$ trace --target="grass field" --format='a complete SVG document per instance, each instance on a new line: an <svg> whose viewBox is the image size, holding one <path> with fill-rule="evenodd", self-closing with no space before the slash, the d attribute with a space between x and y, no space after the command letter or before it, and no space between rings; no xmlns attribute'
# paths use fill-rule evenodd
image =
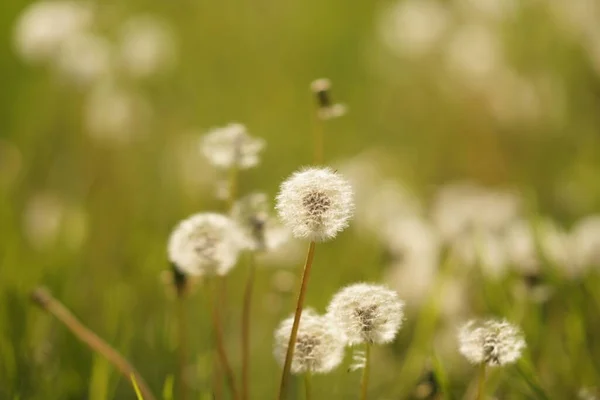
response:
<svg viewBox="0 0 600 400"><path fill-rule="evenodd" d="M405 320L393 343L372 347L369 399L475 399L480 374L459 352L458 329L472 318L505 318L521 328L527 346L517 363L488 369L485 390L489 399L599 399L600 383L600 5L593 0L519 2L506 0L441 0L249 2L158 1L48 2L5 0L0 8L0 278L0 399L134 399L131 381L79 340L62 323L31 301L31 291L41 286L136 367L158 399L180 399L178 300L170 276L167 242L175 225L197 212L230 213L231 203L222 196L223 186L232 184L230 172L214 167L202 151L202 138L212 129L237 121L266 143L257 166L237 172L231 201L253 192L265 193L272 207L281 183L299 168L313 164L320 131L324 161L352 183L356 207L349 227L333 240L317 245L305 304L322 314L338 289L356 282L382 283L395 290L405 303ZM223 340L238 385L241 371L241 322L249 256L246 251L219 287L209 279L192 280L182 305L186 324L185 378L189 399L230 398L222 375L215 372L215 338L210 314L217 298L222 310ZM279 250L257 255L250 330L250 398L275 399L282 369L273 356L273 331L294 309L308 242L291 238ZM312 399L359 399L362 370L350 371L355 350L347 349L342 365L329 374L312 376ZM331 80L331 99L347 107L344 116L321 120L310 82L324 76ZM304 399L303 378L293 378L290 398Z"/></svg>

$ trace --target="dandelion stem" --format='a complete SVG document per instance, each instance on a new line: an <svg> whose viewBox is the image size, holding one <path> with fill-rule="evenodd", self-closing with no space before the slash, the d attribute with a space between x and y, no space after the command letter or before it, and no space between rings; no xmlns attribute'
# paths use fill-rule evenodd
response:
<svg viewBox="0 0 600 400"><path fill-rule="evenodd" d="M311 398L311 373L309 369L304 375L305 396L305 400L310 400Z"/></svg>
<svg viewBox="0 0 600 400"><path fill-rule="evenodd" d="M238 168L236 164L233 164L230 168L229 173L228 186L227 205L230 210L233 206L237 195L238 173Z"/></svg>
<svg viewBox="0 0 600 400"><path fill-rule="evenodd" d="M307 286L314 256L315 242L311 241L309 246L305 264L299 293L290 338L288 344L281 380L278 399L283 400L285 396L287 383L290 372L299 326Z"/></svg>
<svg viewBox="0 0 600 400"><path fill-rule="evenodd" d="M324 159L324 122L317 114L314 118L313 126L314 136L314 148L313 161L315 165L319 165L323 163Z"/></svg>
<svg viewBox="0 0 600 400"><path fill-rule="evenodd" d="M187 384L186 375L187 353L187 325L185 307L185 295L178 292L177 301L177 312L178 334L179 375L178 384L179 399L187 400Z"/></svg>
<svg viewBox="0 0 600 400"><path fill-rule="evenodd" d="M94 351L102 355L128 380L132 382L132 376L145 400L155 400L155 397L150 390L145 381L133 366L118 352L88 328L83 325L62 303L54 298L49 291L43 288L38 288L33 291L31 295L34 302L43 309L51 314L66 326L78 339L84 343Z"/></svg>
<svg viewBox="0 0 600 400"><path fill-rule="evenodd" d="M484 398L485 387L486 369L486 363L482 362L480 365L479 373L478 390L476 399L479 400L483 400Z"/></svg>
<svg viewBox="0 0 600 400"><path fill-rule="evenodd" d="M250 324L251 304L255 273L255 265L254 254L250 251L249 258L249 272L245 287L243 308L242 321L242 400L247 400L249 397L249 366L250 354L249 350L250 344Z"/></svg>
<svg viewBox="0 0 600 400"><path fill-rule="evenodd" d="M213 328L215 333L216 347L217 354L222 368L224 371L226 380L234 400L239 398L235 383L235 379L225 349L223 339L223 333L221 317L221 311L222 299L221 295L225 281L225 277L219 277L215 279L212 309L212 316Z"/></svg>
<svg viewBox="0 0 600 400"><path fill-rule="evenodd" d="M362 377L361 386L361 400L366 400L367 398L368 386L370 370L370 359L371 345L368 340L365 344L365 360Z"/></svg>

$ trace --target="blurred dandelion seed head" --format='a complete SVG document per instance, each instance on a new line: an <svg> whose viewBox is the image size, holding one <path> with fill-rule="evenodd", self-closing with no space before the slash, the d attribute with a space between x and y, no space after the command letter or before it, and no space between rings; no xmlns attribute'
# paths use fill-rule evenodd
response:
<svg viewBox="0 0 600 400"><path fill-rule="evenodd" d="M380 344L392 342L401 326L404 318L404 302L400 300L397 293L384 286L362 283L346 286L334 296L327 308L327 315L341 329L349 346L366 342Z"/></svg>
<svg viewBox="0 0 600 400"><path fill-rule="evenodd" d="M238 200L233 206L231 212L231 216L242 228L248 238L248 242L252 251L274 251L290 239L290 233L288 229L281 225L277 219L272 216L270 212L271 208L265 193L252 193Z"/></svg>
<svg viewBox="0 0 600 400"><path fill-rule="evenodd" d="M411 0L398 2L382 12L380 27L380 35L385 45L398 56L405 57L421 57L434 50L449 27L451 20L451 15L442 3L434 0Z"/></svg>
<svg viewBox="0 0 600 400"><path fill-rule="evenodd" d="M58 71L64 78L81 85L88 85L109 77L112 71L112 64L113 50L108 40L103 37L90 33L75 33L64 40L57 53L56 58L55 65Z"/></svg>
<svg viewBox="0 0 600 400"><path fill-rule="evenodd" d="M490 366L501 366L516 362L521 356L522 351L527 346L520 330L517 326L511 324L505 320L492 320L480 321L472 320L465 324L460 330L458 335L459 343L459 352L469 361L474 364L478 364L485 363Z"/></svg>
<svg viewBox="0 0 600 400"><path fill-rule="evenodd" d="M167 22L157 17L150 15L139 15L131 18L124 23L120 36L118 52L122 69L131 76L137 78L147 78L173 67L176 63L177 56L175 35Z"/></svg>
<svg viewBox="0 0 600 400"><path fill-rule="evenodd" d="M40 62L52 60L66 40L88 28L92 23L94 15L91 4L84 2L61 0L63 1L39 1L31 4L23 10L16 23L14 34L14 45L19 55L28 62Z"/></svg>
<svg viewBox="0 0 600 400"><path fill-rule="evenodd" d="M169 259L182 273L192 275L225 275L235 266L240 251L247 247L247 242L243 233L237 224L226 216L214 213L200 213L192 216L179 223L173 231L168 241L168 253Z"/></svg>
<svg viewBox="0 0 600 400"><path fill-rule="evenodd" d="M292 234L298 238L304 238L312 241L321 242L333 239L336 235L347 227L354 211L354 205L353 192L349 182L340 175L329 168L308 168L296 172L282 184L278 195L276 208L283 223L292 230Z"/></svg>
<svg viewBox="0 0 600 400"><path fill-rule="evenodd" d="M150 104L142 97L110 81L103 81L94 86L88 95L84 107L84 125L89 136L98 142L113 145L119 145L126 144L142 136L152 114Z"/></svg>
<svg viewBox="0 0 600 400"><path fill-rule="evenodd" d="M263 139L251 137L248 133L244 125L237 123L232 123L224 127L214 129L210 131L202 138L201 149L204 155L215 167L227 169L233 166L242 169L248 169L258 165L260 161L259 154L265 148L266 143Z"/></svg>
<svg viewBox="0 0 600 400"><path fill-rule="evenodd" d="M314 311L308 309L303 311L300 321L291 368L291 372L295 374L310 373L324 374L333 370L341 363L344 353L344 345L342 333L338 331L335 325L324 316L317 315ZM274 356L282 366L284 362L294 319L293 316L284 320L275 331Z"/></svg>

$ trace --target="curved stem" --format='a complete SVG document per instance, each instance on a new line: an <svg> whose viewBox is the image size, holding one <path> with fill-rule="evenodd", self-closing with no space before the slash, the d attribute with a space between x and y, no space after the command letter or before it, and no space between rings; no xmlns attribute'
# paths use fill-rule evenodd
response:
<svg viewBox="0 0 600 400"><path fill-rule="evenodd" d="M298 332L299 324L302 312L305 295L314 256L315 242L311 240L309 247L305 264L299 293L294 318L292 329L287 349L281 380L278 398L280 400L284 399L285 396L287 383L290 372Z"/></svg>
<svg viewBox="0 0 600 400"><path fill-rule="evenodd" d="M186 334L187 328L185 308L185 295L177 295L177 311L178 333L179 376L178 390L180 399L185 400L187 399L187 382L186 378L187 348L187 336Z"/></svg>
<svg viewBox="0 0 600 400"><path fill-rule="evenodd" d="M309 371L307 371L304 376L305 392L305 400L310 400L311 398L311 390L312 392L311 385L311 372Z"/></svg>
<svg viewBox="0 0 600 400"><path fill-rule="evenodd" d="M250 337L250 323L251 305L253 288L254 284L255 270L254 253L249 253L249 274L247 279L245 288L242 318L242 396L242 400L247 400L249 397L249 383Z"/></svg>
<svg viewBox="0 0 600 400"><path fill-rule="evenodd" d="M367 400L368 385L370 372L370 360L371 344L367 341L365 344L365 364L363 370L362 380L361 385L361 400Z"/></svg>
<svg viewBox="0 0 600 400"><path fill-rule="evenodd" d="M223 333L221 317L221 301L222 299L220 295L224 284L224 277L216 277L214 284L214 290L212 310L212 316L213 328L215 333L216 347L217 354L219 358L220 364L225 374L226 380L232 395L232 399L238 399L238 394L235 382L235 378L226 353L223 340Z"/></svg>
<svg viewBox="0 0 600 400"><path fill-rule="evenodd" d="M484 398L485 387L486 371L486 363L482 362L480 366L479 375L478 390L476 399L479 400L483 400Z"/></svg>
<svg viewBox="0 0 600 400"><path fill-rule="evenodd" d="M93 350L106 358L128 381L136 383L145 400L155 400L154 396L147 385L145 381L134 367L118 352L78 320L61 302L57 300L46 290L42 288L38 288L32 292L32 300L43 309L51 314L64 324L77 338Z"/></svg>

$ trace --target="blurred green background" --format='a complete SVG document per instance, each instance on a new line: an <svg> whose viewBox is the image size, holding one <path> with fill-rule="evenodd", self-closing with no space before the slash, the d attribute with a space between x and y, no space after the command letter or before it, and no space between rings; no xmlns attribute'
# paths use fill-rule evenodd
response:
<svg viewBox="0 0 600 400"><path fill-rule="evenodd" d="M101 358L92 354L59 323L30 303L29 292L38 285L46 286L86 324L127 356L159 395L176 368L175 304L160 276L168 267L165 248L169 233L178 221L197 211L226 210L213 189L218 173L204 161L197 141L208 129L235 121L245 124L251 134L268 142L258 167L242 173L239 192L263 191L275 196L279 183L298 167L311 163L315 106L309 83L320 76L331 79L333 98L349 107L347 115L325 123L326 162L338 166L360 154L376 151L372 162L390 178L405 184L427 208L441 184L466 179L491 187L509 187L523 193L528 217L547 215L567 230L579 219L600 209L600 6L595 0L518 2L486 0L440 1L231 1L95 1L92 31L118 47L124 24L137 15L152 15L168 26L171 64L143 80L119 70L103 77L141 102L132 123L116 134L93 133L85 116L97 83L82 83L49 62L29 62L14 41L18 18L32 2L5 0L0 10L0 222L0 399L133 399L130 385ZM583 388L600 382L600 305L598 269L577 280L550 278L555 294L547 303L521 305L505 288L520 277L513 274L492 283L476 272L459 274L464 281L473 315L512 316L515 307L523 307L523 325L531 352L521 374L510 369L496 373L494 386L500 399L538 398L540 389L550 398L573 398ZM430 340L439 323L436 310L445 300L434 285L423 306L408 313L406 323L393 345L377 350L371 392L374 399L411 398L420 376L432 364ZM345 284L361 280L382 281L385 271L385 248L375 236L352 228L333 241L318 247L306 304L323 311L332 294ZM282 290L272 280L282 270L297 273L304 257L302 243L298 254L259 269L253 312L252 398L270 398L276 394L280 371L271 354L271 335L278 322L290 313L296 285ZM211 341L205 288L198 286L189 300L190 380L195 398L210 398ZM235 370L239 370L239 328L241 293L246 273L243 262L231 273L227 300L226 339ZM342 367L331 375L315 377L315 398L357 398L359 374ZM465 362L433 358L439 381L446 381L446 398L462 398L475 373ZM98 111L100 121L110 120L111 107ZM59 29L57 21L48 23L51 31ZM459 262L447 271L461 270Z"/></svg>

